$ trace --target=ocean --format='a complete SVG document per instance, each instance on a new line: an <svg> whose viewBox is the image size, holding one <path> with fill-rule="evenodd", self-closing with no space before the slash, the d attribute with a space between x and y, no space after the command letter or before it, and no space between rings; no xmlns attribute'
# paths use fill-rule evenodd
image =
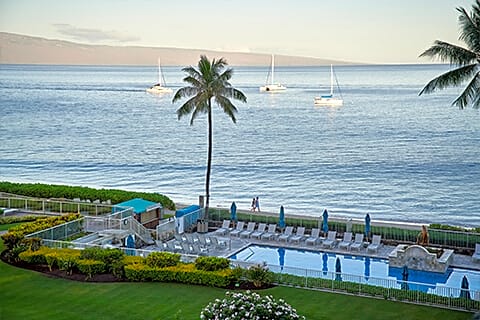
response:
<svg viewBox="0 0 480 320"><path fill-rule="evenodd" d="M233 85L245 93L248 100L246 104L235 102L238 112L236 125L215 106L213 163L211 181L211 207L229 207L233 200L239 209L249 209L252 197L259 196L262 211L278 212L280 206L284 205L286 215L320 216L325 207L332 217L350 217L362 220L367 212L375 220L449 224L472 227L480 225L480 112L471 108L460 110L450 105L462 88L448 90L418 97L418 92L430 79L450 69L447 65L359 65L334 67L344 102L343 107L323 107L312 104L314 97L329 91L330 67L277 67L275 79L288 87L287 91L279 93L259 93L259 86L264 84L269 67L234 67ZM180 104L171 102L173 95L153 96L144 91L157 80L157 67L17 65L0 65L0 181L37 182L164 193L178 203L198 203L198 196L204 194L207 147L207 124L205 116L200 116L190 127L190 117L177 120L176 111ZM184 85L182 67L163 67L167 84L175 90Z"/></svg>

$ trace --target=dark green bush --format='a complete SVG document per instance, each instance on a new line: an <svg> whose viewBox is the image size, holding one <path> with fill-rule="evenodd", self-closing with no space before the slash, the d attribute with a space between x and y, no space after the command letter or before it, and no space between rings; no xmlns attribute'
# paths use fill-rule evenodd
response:
<svg viewBox="0 0 480 320"><path fill-rule="evenodd" d="M206 257L200 257L196 258L195 263L195 265L196 269L206 271L216 271L226 269L230 267L230 263L229 259L220 257L208 256L204 256Z"/></svg>
<svg viewBox="0 0 480 320"><path fill-rule="evenodd" d="M87 248L81 251L80 259L92 260L101 261L105 265L106 271L111 272L113 271L113 265L119 261L123 261L124 253L119 249L106 249L98 247L90 247L92 248Z"/></svg>
<svg viewBox="0 0 480 320"><path fill-rule="evenodd" d="M274 278L273 273L269 271L266 265L267 264L257 264L259 265L250 266L252 267L248 268L245 274L247 280L253 283L255 287L261 287L265 285L268 285L272 283Z"/></svg>
<svg viewBox="0 0 480 320"><path fill-rule="evenodd" d="M78 259L76 262L76 266L81 273L87 275L87 279L92 278L93 275L98 274L105 272L106 266L104 262L96 260L88 259Z"/></svg>
<svg viewBox="0 0 480 320"><path fill-rule="evenodd" d="M167 252L153 252L148 255L145 259L145 264L149 266L149 267L156 268L154 267L161 268L171 266L175 266L179 264L180 260L180 255L178 254Z"/></svg>
<svg viewBox="0 0 480 320"><path fill-rule="evenodd" d="M73 199L75 198L106 201L109 200L114 204L126 201L135 198L142 198L151 201L161 203L163 207L171 210L175 210L175 205L173 201L166 196L157 193L135 192L111 189L97 189L86 187L57 185L34 183L22 183L0 182L0 192L3 192L32 197L43 198L56 198Z"/></svg>

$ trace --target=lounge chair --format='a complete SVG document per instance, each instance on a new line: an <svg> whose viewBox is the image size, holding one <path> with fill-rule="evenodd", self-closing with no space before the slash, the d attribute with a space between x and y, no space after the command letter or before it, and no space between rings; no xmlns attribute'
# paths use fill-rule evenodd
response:
<svg viewBox="0 0 480 320"><path fill-rule="evenodd" d="M324 246L322 247L327 247L332 248L334 247L337 241L336 238L336 231L328 231L327 239L323 241L322 245Z"/></svg>
<svg viewBox="0 0 480 320"><path fill-rule="evenodd" d="M475 247L475 251L472 256L472 261L476 262L480 262L480 243L476 243Z"/></svg>
<svg viewBox="0 0 480 320"><path fill-rule="evenodd" d="M270 224L269 223L267 232L266 232L261 235L261 239L264 239L269 240L273 238L276 234L276 224Z"/></svg>
<svg viewBox="0 0 480 320"><path fill-rule="evenodd" d="M236 228L230 232L230 236L239 236L239 234L243 231L244 227L244 223L245 222L241 221L239 223L238 221Z"/></svg>
<svg viewBox="0 0 480 320"><path fill-rule="evenodd" d="M260 239L261 236L264 232L265 234L266 224L264 223L259 223L259 224L256 231L253 232L250 236L251 238L255 238Z"/></svg>
<svg viewBox="0 0 480 320"><path fill-rule="evenodd" d="M354 242L350 245L350 249L352 250L355 249L359 251L363 246L364 233L357 233L356 235L355 233L355 238Z"/></svg>
<svg viewBox="0 0 480 320"><path fill-rule="evenodd" d="M248 238L254 231L256 224L255 222L249 222L247 226L247 227L248 228L240 233L240 237L243 237Z"/></svg>
<svg viewBox="0 0 480 320"><path fill-rule="evenodd" d="M352 238L352 233L350 232L345 232L343 238L343 239L338 245L340 249L349 249L349 248L352 243L351 244Z"/></svg>
<svg viewBox="0 0 480 320"><path fill-rule="evenodd" d="M223 223L221 228L217 229L214 233L217 235L226 235L229 231L230 233L230 220L223 220Z"/></svg>
<svg viewBox="0 0 480 320"><path fill-rule="evenodd" d="M201 246L197 243L191 245L192 253L199 255L207 255L208 253L208 249L207 247L203 247Z"/></svg>
<svg viewBox="0 0 480 320"><path fill-rule="evenodd" d="M287 226L283 234L281 234L278 238L279 241L283 241L283 239L286 243L291 236L292 236L293 230L293 226Z"/></svg>
<svg viewBox="0 0 480 320"><path fill-rule="evenodd" d="M225 249L227 248L227 244L226 239L222 240L219 240L217 237L213 236L211 237L209 237L212 247L213 246L217 249Z"/></svg>
<svg viewBox="0 0 480 320"><path fill-rule="evenodd" d="M296 242L298 243L304 237L305 227L297 227L297 229L296 234L291 237L290 240L292 242Z"/></svg>
<svg viewBox="0 0 480 320"><path fill-rule="evenodd" d="M305 241L305 242L308 246L309 244L313 245L317 244L320 240L320 229L318 228L313 228L311 234Z"/></svg>
<svg viewBox="0 0 480 320"><path fill-rule="evenodd" d="M373 235L372 239L372 243L367 247L367 251L371 251L376 252L381 245L381 236L379 235Z"/></svg>

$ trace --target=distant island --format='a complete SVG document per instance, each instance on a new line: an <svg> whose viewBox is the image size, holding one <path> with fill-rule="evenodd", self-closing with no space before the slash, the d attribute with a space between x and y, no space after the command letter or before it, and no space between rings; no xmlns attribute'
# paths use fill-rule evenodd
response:
<svg viewBox="0 0 480 320"><path fill-rule="evenodd" d="M91 45L24 35L0 32L0 64L46 64L71 65L156 65L159 56L164 66L172 66L195 65L198 61L200 55L204 54L211 58L218 57L225 57L231 66L264 66L270 64L270 54L252 53L230 52L195 49L188 49L161 47L124 46ZM340 65L353 64L352 62L306 57L279 55L275 55L275 65L280 66L299 66Z"/></svg>

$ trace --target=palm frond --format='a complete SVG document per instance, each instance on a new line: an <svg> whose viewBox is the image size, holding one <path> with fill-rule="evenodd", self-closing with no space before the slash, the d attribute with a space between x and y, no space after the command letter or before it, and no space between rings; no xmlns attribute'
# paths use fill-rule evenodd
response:
<svg viewBox="0 0 480 320"><path fill-rule="evenodd" d="M479 100L480 94L480 76L478 72L472 77L472 79L468 84L460 95L452 104L459 107L459 109L464 109L467 105L472 104L474 108L478 108L478 102L475 104L473 103Z"/></svg>
<svg viewBox="0 0 480 320"><path fill-rule="evenodd" d="M471 15L462 7L457 8L457 10L460 14L458 19L461 28L459 29L461 30L459 39L465 42L471 50L476 52L480 52L480 8L477 2L477 6L473 5Z"/></svg>
<svg viewBox="0 0 480 320"><path fill-rule="evenodd" d="M197 94L198 92L198 88L189 86L190 87L183 87L177 90L172 100L172 104L173 103L183 98L189 97Z"/></svg>
<svg viewBox="0 0 480 320"><path fill-rule="evenodd" d="M237 109L228 98L224 97L225 96L217 95L219 96L215 96L215 102L220 106L224 113L228 115L232 120L235 124L236 123L236 119L235 115L238 111Z"/></svg>
<svg viewBox="0 0 480 320"><path fill-rule="evenodd" d="M187 115L191 113L195 108L195 101L196 95L188 100L176 111L178 119L180 120L182 117Z"/></svg>
<svg viewBox="0 0 480 320"><path fill-rule="evenodd" d="M452 86L457 86L466 81L476 72L477 66L475 63L470 65L464 66L447 72L433 79L420 91L419 95L426 94L433 92L436 90L443 89Z"/></svg>
<svg viewBox="0 0 480 320"><path fill-rule="evenodd" d="M473 52L469 50L462 47L445 42L436 40L433 45L418 57L428 57L437 58L443 62L447 62L461 66L469 64L476 61L477 55Z"/></svg>

